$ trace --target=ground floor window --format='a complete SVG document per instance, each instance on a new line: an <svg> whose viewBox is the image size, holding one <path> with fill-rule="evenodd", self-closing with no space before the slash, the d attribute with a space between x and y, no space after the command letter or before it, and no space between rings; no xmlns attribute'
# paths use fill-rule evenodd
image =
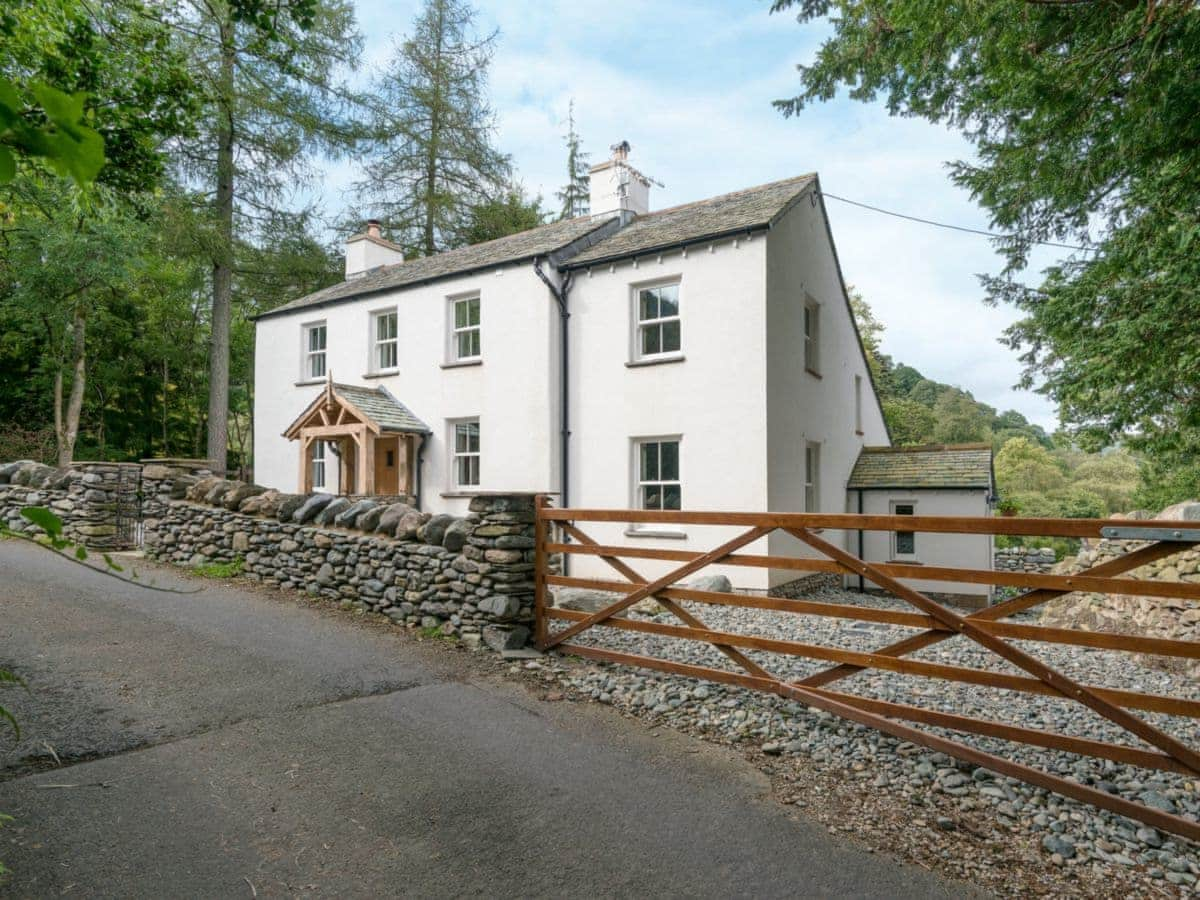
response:
<svg viewBox="0 0 1200 900"><path fill-rule="evenodd" d="M480 483L480 430L478 420L464 420L453 424L453 447L452 470L455 488L477 488Z"/></svg>
<svg viewBox="0 0 1200 900"><path fill-rule="evenodd" d="M326 454L325 441L315 441L311 447L311 478L313 488L322 488L326 486L326 477L325 458Z"/></svg>
<svg viewBox="0 0 1200 900"><path fill-rule="evenodd" d="M913 559L916 555L915 532L909 531L895 531L893 535L893 557L899 559ZM915 516L915 504L910 502L902 503L892 503L892 510L894 516Z"/></svg>
<svg viewBox="0 0 1200 900"><path fill-rule="evenodd" d="M641 439L635 442L636 460L636 481L635 485L636 501L639 508L650 510L681 510L680 440L676 438Z"/></svg>

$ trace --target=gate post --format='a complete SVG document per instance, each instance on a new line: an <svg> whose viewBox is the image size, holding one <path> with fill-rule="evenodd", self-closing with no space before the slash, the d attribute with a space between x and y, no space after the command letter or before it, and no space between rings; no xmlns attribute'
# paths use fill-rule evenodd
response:
<svg viewBox="0 0 1200 900"><path fill-rule="evenodd" d="M140 519L140 489L141 465L137 463L87 461L72 463L71 468L80 474L78 491L81 493L71 519L70 529L86 547L102 551L132 550L137 544L137 526Z"/></svg>

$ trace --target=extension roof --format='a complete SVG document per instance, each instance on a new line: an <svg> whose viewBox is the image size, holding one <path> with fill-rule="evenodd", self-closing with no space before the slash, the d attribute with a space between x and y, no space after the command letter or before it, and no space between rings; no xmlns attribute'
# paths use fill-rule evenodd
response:
<svg viewBox="0 0 1200 900"><path fill-rule="evenodd" d="M638 216L630 224L565 262L565 268L577 268L769 227L817 180L815 174L808 174Z"/></svg>
<svg viewBox="0 0 1200 900"><path fill-rule="evenodd" d="M608 224L612 219L594 219L585 216L549 224L498 239L374 269L364 274L299 298L262 314L257 318L266 318L299 310L343 301L366 295L419 284L546 255L562 248Z"/></svg>
<svg viewBox="0 0 1200 900"><path fill-rule="evenodd" d="M992 446L988 443L954 445L928 445L909 447L863 447L847 485L849 489L918 488L990 488L992 484Z"/></svg>

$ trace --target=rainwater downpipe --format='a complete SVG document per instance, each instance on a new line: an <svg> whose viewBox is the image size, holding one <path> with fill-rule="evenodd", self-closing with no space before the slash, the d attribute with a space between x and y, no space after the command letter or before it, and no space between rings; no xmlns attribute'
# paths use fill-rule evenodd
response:
<svg viewBox="0 0 1200 900"><path fill-rule="evenodd" d="M860 528L857 532L857 548L859 560L862 560L864 552L864 531ZM860 516L864 513L864 508L863 491L860 487L857 491L857 511ZM858 578L858 593L864 593L864 578L860 571Z"/></svg>
<svg viewBox="0 0 1200 900"><path fill-rule="evenodd" d="M569 508L569 442L570 438L569 361L568 327L570 315L568 307L568 296L573 280L573 272L567 271L560 285L556 285L543 271L541 258L534 258L534 270L552 294L558 307L560 326L560 373L559 377L560 409L560 508ZM563 554L562 575L568 575L570 554Z"/></svg>
<svg viewBox="0 0 1200 900"><path fill-rule="evenodd" d="M421 511L422 475L422 468L423 454L428 435L425 433L420 433L415 456L415 495L414 500L416 510Z"/></svg>

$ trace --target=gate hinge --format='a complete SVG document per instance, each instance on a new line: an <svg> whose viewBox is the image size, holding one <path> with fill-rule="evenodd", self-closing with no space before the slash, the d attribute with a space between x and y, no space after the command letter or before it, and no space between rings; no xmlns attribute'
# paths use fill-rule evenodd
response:
<svg viewBox="0 0 1200 900"><path fill-rule="evenodd" d="M1127 540L1164 541L1177 542L1200 542L1200 528L1151 528L1131 526L1106 526L1101 528L1101 533L1104 538Z"/></svg>

